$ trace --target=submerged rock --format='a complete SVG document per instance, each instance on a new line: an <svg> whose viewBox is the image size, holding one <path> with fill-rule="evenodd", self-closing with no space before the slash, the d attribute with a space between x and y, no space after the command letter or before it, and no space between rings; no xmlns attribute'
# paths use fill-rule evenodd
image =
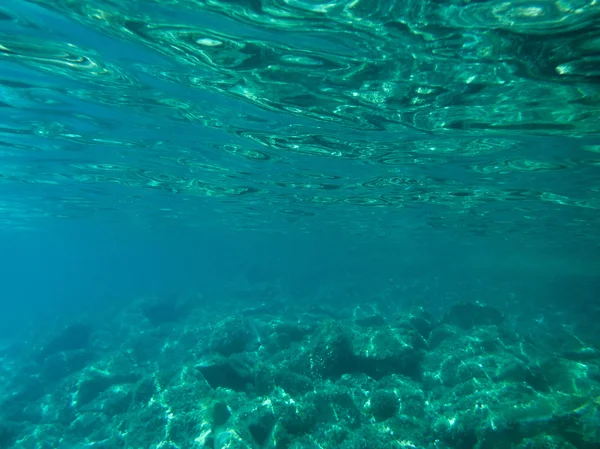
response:
<svg viewBox="0 0 600 449"><path fill-rule="evenodd" d="M73 351L87 348L89 344L92 332L92 328L90 326L83 324L75 324L67 327L52 338L41 350L37 356L37 360L41 362L51 355L64 351Z"/></svg>
<svg viewBox="0 0 600 449"><path fill-rule="evenodd" d="M259 446L263 446L271 435L277 419L273 412L272 408L264 405L253 410L245 421L245 423L253 439Z"/></svg>
<svg viewBox="0 0 600 449"><path fill-rule="evenodd" d="M470 329L476 326L495 325L501 324L504 319L503 314L498 310L492 307L483 305L476 303L463 303L461 304L457 304L451 307L442 320L442 323L450 324L466 330Z"/></svg>
<svg viewBox="0 0 600 449"><path fill-rule="evenodd" d="M511 326L499 326L503 317L494 309L474 304L453 306L439 324L422 311L415 314L387 313L384 322L366 307L360 314L334 319L322 315L306 325L293 313L276 318L257 314L227 318L212 325L208 322L165 327L160 331L134 332L109 346L116 349L93 355L88 348L72 350L73 345L61 344L59 336L48 344L43 365L23 365L8 386L0 408L0 418L8 433L0 427L0 448L3 438L16 449L45 445L76 447L82 441L95 447L195 447L209 449L387 449L397 447L430 447L433 440L436 449L480 449L556 447L588 449L600 448L600 361L589 341L549 350L548 345L519 335Z"/></svg>
<svg viewBox="0 0 600 449"><path fill-rule="evenodd" d="M344 325L336 321L328 320L321 326L317 333L311 340L311 347L307 354L310 360L309 364L310 368L311 374L320 377L338 377L344 373L351 372L354 370L353 362L352 343L351 334Z"/></svg>
<svg viewBox="0 0 600 449"><path fill-rule="evenodd" d="M85 368L94 358L96 354L84 349L65 352L61 352L50 355L44 360L40 374L45 382L55 382L67 376L77 372Z"/></svg>
<svg viewBox="0 0 600 449"><path fill-rule="evenodd" d="M112 373L93 370L88 370L80 379L77 386L77 393L75 397L77 406L81 407L96 399L105 391L113 386L129 384L133 384L137 382L140 376L134 373Z"/></svg>
<svg viewBox="0 0 600 449"><path fill-rule="evenodd" d="M251 370L243 361L239 360L222 357L214 357L204 361L195 367L204 377L207 383L214 389L221 387L230 389L237 392L247 391L253 384L253 378Z"/></svg>
<svg viewBox="0 0 600 449"><path fill-rule="evenodd" d="M231 413L226 403L221 401L217 401L212 408L212 424L213 430L223 425L227 422L231 415Z"/></svg>
<svg viewBox="0 0 600 449"><path fill-rule="evenodd" d="M343 324L337 321L329 320L319 327L303 346L301 351L294 353L285 363L283 368L314 380L323 378L336 379L345 374L363 373L377 380L391 374L401 374L414 379L419 379L421 375L421 363L426 345L425 340L413 329L394 328L390 326L363 327L356 324Z"/></svg>
<svg viewBox="0 0 600 449"><path fill-rule="evenodd" d="M399 409L399 399L393 391L389 390L382 390L373 391L370 400L370 410L374 418L378 421L382 421L395 416Z"/></svg>
<svg viewBox="0 0 600 449"><path fill-rule="evenodd" d="M155 326L159 326L165 323L173 323L181 320L186 316L189 311L187 308L173 302L162 302L160 303L146 306L142 310L143 315Z"/></svg>
<svg viewBox="0 0 600 449"><path fill-rule="evenodd" d="M0 423L0 449L8 448L12 445L18 434L17 430L15 429L14 425L12 426L7 423Z"/></svg>
<svg viewBox="0 0 600 449"><path fill-rule="evenodd" d="M319 412L313 401L306 399L299 403L289 403L285 404L278 410L280 417L280 422L287 432L292 435L299 434L303 434L309 432L316 424L319 417Z"/></svg>
<svg viewBox="0 0 600 449"><path fill-rule="evenodd" d="M249 343L255 340L256 335L246 319L240 316L231 316L219 322L214 326L209 344L210 349L222 355L227 356L238 353L243 352Z"/></svg>
<svg viewBox="0 0 600 449"><path fill-rule="evenodd" d="M353 334L352 346L353 370L348 372L359 372L364 373L376 380L392 374L401 374L413 379L421 379L421 363L425 352L415 345L415 337L424 347L424 340L417 334L405 329L397 329L390 327L383 327L364 332L357 332Z"/></svg>
<svg viewBox="0 0 600 449"><path fill-rule="evenodd" d="M362 327L373 327L382 326L386 324L386 320L379 312L376 308L371 306L365 305L355 307L352 313L353 317L353 322Z"/></svg>
<svg viewBox="0 0 600 449"><path fill-rule="evenodd" d="M222 430L215 434L214 441L214 449L252 449L252 444L244 440L235 429L226 429Z"/></svg>

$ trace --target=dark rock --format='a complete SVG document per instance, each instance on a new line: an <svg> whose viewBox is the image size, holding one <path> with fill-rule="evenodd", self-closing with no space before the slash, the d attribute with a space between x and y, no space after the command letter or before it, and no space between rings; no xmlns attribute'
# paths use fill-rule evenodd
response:
<svg viewBox="0 0 600 449"><path fill-rule="evenodd" d="M41 377L47 382L55 382L69 375L79 371L86 367L94 358L94 353L86 350L75 350L77 351L61 352L50 355L44 360L41 372Z"/></svg>
<svg viewBox="0 0 600 449"><path fill-rule="evenodd" d="M67 327L61 332L51 339L49 343L44 346L36 358L41 362L51 355L63 351L72 351L84 349L88 347L92 331L90 326L82 324L75 324Z"/></svg>
<svg viewBox="0 0 600 449"><path fill-rule="evenodd" d="M16 438L18 433L15 427L10 425L6 423L0 423L0 449L7 449L11 447Z"/></svg>
<svg viewBox="0 0 600 449"><path fill-rule="evenodd" d="M29 376L18 379L11 387L12 391L1 404L0 411L6 420L17 422L30 421L35 421L39 419L39 407L34 413L35 403L46 394L46 384L40 380L38 376Z"/></svg>
<svg viewBox="0 0 600 449"><path fill-rule="evenodd" d="M401 408L400 413L404 416L408 416L412 419L416 420L420 425L429 425L425 419L425 403L426 403L423 384L419 382L408 379L403 376L393 375L384 378L377 382L377 389L382 390L393 391L397 397Z"/></svg>
<svg viewBox="0 0 600 449"><path fill-rule="evenodd" d="M243 352L248 344L253 341L255 336L246 319L238 316L229 317L216 324L213 330L210 341L210 349L222 355L227 356L238 353Z"/></svg>
<svg viewBox="0 0 600 449"><path fill-rule="evenodd" d="M312 348L310 352L311 364L312 373L320 377L338 377L344 373L353 372L355 368L353 364L353 358L350 334L342 324L336 321L328 320L320 328L312 343Z"/></svg>
<svg viewBox="0 0 600 449"><path fill-rule="evenodd" d="M308 401L301 403L289 404L285 404L283 408L280 412L280 419L283 426L290 434L302 434L310 431L317 422L319 415L317 409L313 403Z"/></svg>
<svg viewBox="0 0 600 449"><path fill-rule="evenodd" d="M181 413L198 413L203 406L207 398L213 395L210 387L200 374L196 375L195 370L189 370L185 368L179 372L179 377L185 380L174 383L167 388L161 389L160 400L168 404L171 409Z"/></svg>
<svg viewBox="0 0 600 449"><path fill-rule="evenodd" d="M73 422L70 423L69 428L70 437L74 440L79 441L89 437L99 430L106 428L107 423L105 418L101 414L90 412L86 413L80 413Z"/></svg>
<svg viewBox="0 0 600 449"><path fill-rule="evenodd" d="M327 412L331 421L333 421L349 429L354 429L358 428L363 420L362 412L359 408L354 398L355 394L349 387L342 385L338 383L325 391L320 403L317 404L322 415Z"/></svg>
<svg viewBox="0 0 600 449"><path fill-rule="evenodd" d="M409 321L417 332L426 340L429 339L432 330L434 326L432 318L427 315L423 316L411 317Z"/></svg>
<svg viewBox="0 0 600 449"><path fill-rule="evenodd" d="M600 360L600 352L596 349L587 347L574 350L564 351L559 355L562 357L572 361L583 362L588 362L592 360Z"/></svg>
<svg viewBox="0 0 600 449"><path fill-rule="evenodd" d="M127 387L122 387L117 389L105 391L102 395L101 399L102 405L102 411L108 416L113 417L127 412L132 404L133 393L131 388Z"/></svg>
<svg viewBox="0 0 600 449"><path fill-rule="evenodd" d="M393 391L387 390L378 390L372 393L370 400L370 406L371 412L377 421L382 421L395 416L399 408L399 399Z"/></svg>
<svg viewBox="0 0 600 449"><path fill-rule="evenodd" d="M497 325L501 324L504 318L503 314L498 310L492 307L486 306L476 303L463 303L452 306L443 318L442 323L446 323L467 330L477 326L493 325Z"/></svg>
<svg viewBox="0 0 600 449"><path fill-rule="evenodd" d="M346 372L359 372L364 373L376 380L392 374L400 374L416 380L420 379L422 374L421 363L425 353L413 347L412 339L413 335L422 338L412 331L403 331L387 327L370 330L370 332L356 332L352 341L352 362L350 366L352 370Z"/></svg>
<svg viewBox="0 0 600 449"><path fill-rule="evenodd" d="M341 449L388 449L394 447L397 443L396 437L389 432L382 432L377 426L364 426L357 431L352 433L349 439L348 439L341 445Z"/></svg>
<svg viewBox="0 0 600 449"><path fill-rule="evenodd" d="M240 312L245 316L257 316L280 315L281 311L284 304L280 301L271 301L268 303L263 303L259 306L247 308Z"/></svg>
<svg viewBox="0 0 600 449"><path fill-rule="evenodd" d="M164 343L164 340L149 332L137 336L134 342L131 343L131 346L129 351L131 356L139 366L151 363L161 357L161 348Z"/></svg>
<svg viewBox="0 0 600 449"><path fill-rule="evenodd" d="M213 445L214 449L252 449L252 445L247 443L244 439L240 438L238 430L239 429L230 428L226 429L221 429L215 433Z"/></svg>
<svg viewBox="0 0 600 449"><path fill-rule="evenodd" d="M126 447L147 448L158 446L164 442L166 429L168 422L167 409L158 401L152 401L152 402L133 413L130 418L129 429Z"/></svg>
<svg viewBox="0 0 600 449"><path fill-rule="evenodd" d="M382 315L378 312L377 308L366 304L358 306L352 311L354 323L362 327L375 327L385 325L386 322Z"/></svg>
<svg viewBox="0 0 600 449"><path fill-rule="evenodd" d="M197 413L183 412L178 412L170 421L168 428L168 439L174 443L174 448L190 447L190 443L189 442L194 440L199 435L202 433L202 420Z"/></svg>
<svg viewBox="0 0 600 449"><path fill-rule="evenodd" d="M287 449L291 446L294 436L290 434L284 426L281 421L278 421L275 426L272 433L273 437L272 439L276 443L272 446L268 445L266 446L270 449L272 447L275 449Z"/></svg>
<svg viewBox="0 0 600 449"><path fill-rule="evenodd" d="M539 392L547 392L549 389L549 385L543 371L537 366L527 366L523 361L516 360L511 363L505 365L498 369L495 376L495 380L514 382L524 382L531 386L535 390Z"/></svg>
<svg viewBox="0 0 600 449"><path fill-rule="evenodd" d="M315 383L308 377L291 371L283 370L278 370L274 377L274 383L282 388L287 392L291 394L303 394L313 390Z"/></svg>
<svg viewBox="0 0 600 449"><path fill-rule="evenodd" d="M358 373L364 373L376 380L391 374L400 374L415 379L420 379L422 373L421 364L426 343L420 335L413 329L395 329L388 326L371 327L366 330L355 325L348 328L338 322L330 321L323 324L317 333L309 341L306 349L288 364L290 368L297 372L311 377L337 379L343 374Z"/></svg>
<svg viewBox="0 0 600 449"><path fill-rule="evenodd" d="M80 407L85 405L97 398L102 393L110 387L116 385L134 383L139 380L139 375L133 373L127 374L108 374L94 370L84 374L78 383L77 400L77 406Z"/></svg>
<svg viewBox="0 0 600 449"><path fill-rule="evenodd" d="M356 324L362 327L373 327L385 325L386 323L385 319L379 314L375 314L368 316L364 316L357 318L354 320Z"/></svg>
<svg viewBox="0 0 600 449"><path fill-rule="evenodd" d="M556 436L542 434L531 438L524 438L518 445L514 446L517 449L546 449L550 448L571 449L577 449L577 447L561 438Z"/></svg>
<svg viewBox="0 0 600 449"><path fill-rule="evenodd" d="M451 339L457 336L458 330L454 327L447 324L443 324L434 328L433 328L427 341L430 350L436 349L440 344L446 340Z"/></svg>
<svg viewBox="0 0 600 449"><path fill-rule="evenodd" d="M227 404L221 401L218 401L213 405L212 410L212 425L214 429L223 425L227 422L231 415Z"/></svg>
<svg viewBox="0 0 600 449"><path fill-rule="evenodd" d="M147 306L142 309L142 313L155 327L165 323L178 322L186 316L188 312L187 308L173 302L164 302Z"/></svg>
<svg viewBox="0 0 600 449"><path fill-rule="evenodd" d="M302 325L292 322L277 322L272 325L273 332L279 335L286 335L291 343L292 342L301 341L304 337L310 333L311 327L306 325Z"/></svg>
<svg viewBox="0 0 600 449"><path fill-rule="evenodd" d="M247 427L255 442L260 446L264 445L273 430L276 420L273 412L265 407L262 407L251 414L247 421Z"/></svg>
<svg viewBox="0 0 600 449"><path fill-rule="evenodd" d="M157 391L155 383L153 378L148 376L149 377L145 377L136 383L133 390L132 403L141 405L147 403Z"/></svg>
<svg viewBox="0 0 600 449"><path fill-rule="evenodd" d="M309 377L294 370L293 361L284 360L278 363L276 362L263 364L255 369L255 384L257 393L263 395L269 395L275 387L280 387L289 394L293 396L297 395L301 395L313 390L315 386L315 382ZM309 373L310 369L307 367L300 370L303 373Z"/></svg>
<svg viewBox="0 0 600 449"><path fill-rule="evenodd" d="M210 386L214 389L221 387L230 389L238 392L247 391L253 382L252 374L247 367L240 363L236 363L232 360L220 357L216 357L196 367L202 374Z"/></svg>

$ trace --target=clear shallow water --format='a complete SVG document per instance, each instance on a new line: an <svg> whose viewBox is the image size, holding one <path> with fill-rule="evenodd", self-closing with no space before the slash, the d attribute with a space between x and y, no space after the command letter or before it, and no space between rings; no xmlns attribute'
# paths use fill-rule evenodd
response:
<svg viewBox="0 0 600 449"><path fill-rule="evenodd" d="M600 90L598 82L599 8L592 2L428 2L98 2L17 0L0 6L0 193L0 224L4 230L5 288L12 304L25 297L64 298L145 295L158 290L156 279L165 279L162 292L201 285L208 277L196 275L223 258L220 273L244 273L244 266L260 265L263 272L287 266L287 280L318 288L321 279L360 278L364 289L379 290L384 279L420 279L425 287L441 276L452 280L443 290L457 290L455 282L500 286L506 296L523 280L541 301L559 278L567 290L594 280L600 271L597 259L600 198ZM128 278L115 268L122 263L141 268ZM298 260L311 260L306 274ZM352 256L353 269L339 268ZM38 260L39 269L30 269L31 260Z"/></svg>
<svg viewBox="0 0 600 449"><path fill-rule="evenodd" d="M298 386L304 382L317 392L334 386L358 408L339 410L303 436L294 436L291 448L364 449L363 441L380 442L385 447L404 447L397 438L390 444L390 425L415 448L542 447L550 441L558 447L597 448L600 387L598 339L600 160L600 7L594 2L479 2L125 1L13 1L0 3L0 339L0 423L0 448L61 447L187 447L202 434L208 448L225 447L231 431L205 426L217 398L233 407L234 419L262 408L267 395L279 421L291 397L308 411L317 401ZM281 371L273 393L253 380L248 391L219 392L186 375L211 362L221 337L242 333L247 339L241 362ZM373 425L368 392L392 391L404 400L423 396L414 410L414 432L405 434L399 417ZM354 345L347 366L332 365L333 377L301 369L317 351L335 344L336 326L342 326ZM360 355L367 349L379 362L389 356L386 337L409 351L417 369L385 368ZM324 436L354 412L360 424L337 443ZM160 392L147 404L126 399L148 380ZM488 309L454 309L461 302L490 305L506 315L502 326ZM80 345L59 338L67 325L84 321L74 334ZM190 407L201 424L171 434L169 428L185 428ZM96 380L100 389L78 404L83 384L93 392ZM157 302L168 319L163 322L150 312ZM475 402L491 414L469 415ZM118 401L122 393L126 409L105 409ZM304 376L295 387L280 380ZM485 317L471 329L463 321ZM64 390L76 400L65 405ZM275 428L265 432L282 439Z"/></svg>
<svg viewBox="0 0 600 449"><path fill-rule="evenodd" d="M45 217L104 217L162 227L173 224L198 227L223 223L232 228L286 230L287 223L298 223L306 229L329 226L366 235L431 232L431 228L460 229L477 236L516 234L545 240L568 239L595 241L600 201L599 167L600 95L598 86L599 8L592 2L288 2L17 1L1 6L0 84L2 88L2 223L8 228L40 226Z"/></svg>

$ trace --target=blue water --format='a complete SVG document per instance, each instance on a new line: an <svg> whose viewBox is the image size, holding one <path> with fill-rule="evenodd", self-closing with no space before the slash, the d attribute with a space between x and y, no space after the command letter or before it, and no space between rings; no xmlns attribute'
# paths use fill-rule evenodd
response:
<svg viewBox="0 0 600 449"><path fill-rule="evenodd" d="M592 2L400 1L300 1L7 0L0 5L0 448L251 448L255 449L502 448L600 448L600 337L598 333L600 278L600 90L599 77L600 7Z"/></svg>

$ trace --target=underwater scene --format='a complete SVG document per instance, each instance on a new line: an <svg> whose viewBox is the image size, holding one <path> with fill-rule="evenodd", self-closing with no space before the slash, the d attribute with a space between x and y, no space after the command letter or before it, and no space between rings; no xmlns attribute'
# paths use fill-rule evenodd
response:
<svg viewBox="0 0 600 449"><path fill-rule="evenodd" d="M600 449L600 2L591 0L1 0L0 5L0 449Z"/></svg>

